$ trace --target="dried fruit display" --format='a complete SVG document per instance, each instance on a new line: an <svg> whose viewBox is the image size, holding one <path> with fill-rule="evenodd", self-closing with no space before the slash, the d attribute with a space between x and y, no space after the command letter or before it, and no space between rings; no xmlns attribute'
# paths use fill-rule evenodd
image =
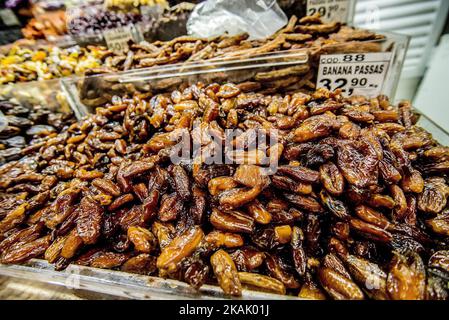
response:
<svg viewBox="0 0 449 320"><path fill-rule="evenodd" d="M30 148L30 146L35 144L39 145L45 137L54 136L76 121L73 113L64 113L51 111L39 105L35 105L30 108L25 107L15 102L5 100L3 101L0 100L0 110L3 114L8 124L6 128L0 131L0 164L10 161L19 159L23 156L23 152Z"/></svg>
<svg viewBox="0 0 449 320"><path fill-rule="evenodd" d="M215 58L248 57L259 54L284 50L297 49L313 49L311 53L339 51L337 52L366 52L381 51L381 44L374 42L362 42L370 40L382 40L386 37L367 30L358 29L337 23L322 23L318 14L299 19L294 15L285 27L266 39L254 40L249 40L246 33L230 36L221 36L207 39L188 36L183 36L167 41L156 41L152 43L144 42L132 45L127 55L112 55L106 58L104 65L112 71L118 71L177 63L187 61L197 61Z"/></svg>
<svg viewBox="0 0 449 320"><path fill-rule="evenodd" d="M0 263L21 263L36 257L44 258L60 270L72 263L182 280L197 288L206 283L219 284L226 294L238 296L246 288L310 299L448 299L449 226L447 173L449 149L437 143L427 131L415 125L418 118L407 101L393 107L386 96L369 99L359 96L350 98L321 89L311 94L298 93L281 97L241 91L237 85L199 84L164 94L119 97L58 135L50 137L20 160L1 166L0 243ZM225 129L241 129L229 144L244 146L230 155L224 148L218 155L232 158L230 163L207 163L204 154L210 154L226 140ZM177 143L185 133L206 153L193 153L176 164L171 157L187 149ZM277 144L262 143L254 150L249 147L255 132L278 137ZM276 171L268 172L262 157L278 160ZM271 106L279 97L284 103L276 109Z"/></svg>
<svg viewBox="0 0 449 320"><path fill-rule="evenodd" d="M255 69L230 75L223 71L207 75L207 83L216 82L231 81L235 83L245 82L251 91L256 89L265 94L282 93L288 93L300 90L314 91L318 70L318 59L321 54L371 52L380 52L386 50L392 50L388 39L384 36L370 31L358 29L336 23L322 23L318 15L300 18L293 16L285 27L266 39L256 40L249 40L246 33L230 36L225 35L212 38L199 38L191 36L181 36L168 41L143 42L131 45L130 50L122 54L111 54L106 57L101 68L94 68L87 71L87 75L118 72L142 68L156 67L178 63L192 64L207 60L241 60L280 51L288 50L292 52L304 51L310 58L309 63L279 68L266 68L262 70ZM88 107L96 106L109 100L115 95L123 95L130 91L155 93L159 91L174 90L183 82L181 78L164 79L150 84L144 81L133 83L122 83L118 80L122 77L118 73L107 78L101 77L87 77L79 81L77 94L81 99L82 103ZM213 67L208 63L207 68Z"/></svg>
<svg viewBox="0 0 449 320"><path fill-rule="evenodd" d="M104 5L109 9L114 9L127 10L142 6L147 6L151 7L155 5L158 5L162 7L168 7L168 2L165 0L105 0Z"/></svg>
<svg viewBox="0 0 449 320"><path fill-rule="evenodd" d="M104 47L90 47L84 48L74 47L66 49L50 46L45 46L35 49L30 49L14 45L5 53L0 55L0 85L17 82L24 82L38 80L45 80L69 76L75 74L80 75L84 74L87 69L96 68L102 65L102 59L109 53Z"/></svg>
<svg viewBox="0 0 449 320"><path fill-rule="evenodd" d="M247 58L256 55L285 50L295 50L306 49L313 55L308 69L292 67L259 74L255 80L272 89L271 93L276 92L277 88L285 88L289 90L296 90L304 88L313 90L315 88L317 61L319 55L325 53L337 53L378 52L383 50L382 42L386 37L370 31L358 29L336 23L322 23L318 15L299 18L293 16L285 27L266 39L258 40L249 40L247 34L229 36L225 35L210 39L183 36L167 41L143 42L131 45L130 50L124 54L116 54L103 47L88 46L84 49L73 49L45 48L34 50L15 47L5 55L0 55L1 74L0 84L65 77L75 74L99 74L185 62L195 62L211 59L224 59ZM81 92L82 98L95 99L106 95L110 97L111 87L114 94L122 94L110 82L102 83L103 79L88 79L80 87L90 88L94 80L92 92ZM163 89L176 88L177 84L165 84ZM94 28L94 24L89 21L84 23L86 28ZM103 25L95 28L105 28Z"/></svg>
<svg viewBox="0 0 449 320"><path fill-rule="evenodd" d="M22 30L23 35L27 39L47 39L52 36L59 36L67 34L67 30L66 21L65 11L61 10L40 14L35 18L30 20L27 24Z"/></svg>
<svg viewBox="0 0 449 320"><path fill-rule="evenodd" d="M137 11L116 12L105 8L99 0L100 4L84 4L69 10L67 16L67 26L69 34L75 36L80 36L101 34L103 30L116 28L130 24L136 24L142 22L142 15Z"/></svg>
<svg viewBox="0 0 449 320"><path fill-rule="evenodd" d="M150 42L160 40L167 41L180 36L187 34L187 22L195 6L195 4L191 2L182 2L176 5L166 8L163 12L144 27L143 30L144 39Z"/></svg>

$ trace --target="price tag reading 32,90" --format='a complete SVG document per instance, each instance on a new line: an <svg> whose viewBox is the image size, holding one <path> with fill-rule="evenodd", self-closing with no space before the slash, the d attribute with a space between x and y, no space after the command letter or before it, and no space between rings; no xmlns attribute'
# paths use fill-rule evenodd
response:
<svg viewBox="0 0 449 320"><path fill-rule="evenodd" d="M325 88L332 91L337 89L341 89L343 95L347 96L356 95L363 95L373 97L379 95L382 91L392 56L392 52L381 52L377 53L365 53L343 54L321 55L320 60L317 81L317 88Z"/></svg>
<svg viewBox="0 0 449 320"><path fill-rule="evenodd" d="M349 15L350 8L351 2L350 0L307 0L307 15L313 15L319 13L323 22L347 22Z"/></svg>

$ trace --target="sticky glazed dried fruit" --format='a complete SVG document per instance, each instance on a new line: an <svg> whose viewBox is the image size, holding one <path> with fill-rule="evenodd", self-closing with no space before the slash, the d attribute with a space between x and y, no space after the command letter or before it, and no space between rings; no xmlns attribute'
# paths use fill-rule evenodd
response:
<svg viewBox="0 0 449 320"><path fill-rule="evenodd" d="M60 270L72 263L181 280L199 290L204 283L219 284L227 295L238 296L248 289L312 299L447 299L449 220L447 172L443 165L449 153L428 134L415 124L417 118L407 102L393 107L385 96L369 99L362 97L345 98L338 92L332 93L322 89L310 95L303 93L291 96L267 95L243 92L234 84L197 84L169 94L118 97L92 115L50 138L20 160L6 164L0 168L0 263L22 263L32 258L43 258ZM230 140L230 145L242 144L239 156L233 158L226 148L215 148L225 143L230 113L241 132ZM203 153L192 152L180 159L179 143L183 135L194 139ZM250 146L257 134L279 138L274 145L261 144L255 153ZM279 118L297 112L302 114L291 127L279 122ZM274 171L269 171L269 164L261 161L264 157L278 160ZM225 163L208 162L217 150ZM273 106L280 100L287 105ZM241 162L244 158L254 160L249 163ZM186 107L191 109L185 121Z"/></svg>

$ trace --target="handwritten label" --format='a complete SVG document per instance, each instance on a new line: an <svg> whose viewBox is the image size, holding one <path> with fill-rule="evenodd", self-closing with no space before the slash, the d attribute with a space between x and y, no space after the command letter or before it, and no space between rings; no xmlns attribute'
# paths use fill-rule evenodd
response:
<svg viewBox="0 0 449 320"><path fill-rule="evenodd" d="M379 95L382 91L389 68L392 57L392 52L381 52L377 53L366 53L344 54L321 55L317 80L317 88L325 88L332 91L340 89L345 96L358 95L363 95L371 97Z"/></svg>
<svg viewBox="0 0 449 320"><path fill-rule="evenodd" d="M350 6L351 0L307 0L307 15L313 15L319 13L323 22L347 22L349 16Z"/></svg>
<svg viewBox="0 0 449 320"><path fill-rule="evenodd" d="M140 6L140 9L141 15L146 16L153 17L157 17L157 15L163 12L163 8L158 5L151 5L153 6L143 5L145 6Z"/></svg>
<svg viewBox="0 0 449 320"><path fill-rule="evenodd" d="M14 12L10 9L3 9L1 10L0 11L0 17L3 22L6 26L13 26L20 25L20 23L17 17Z"/></svg>
<svg viewBox="0 0 449 320"><path fill-rule="evenodd" d="M132 25L127 25L129 26L120 27L113 29L105 30L103 33L106 42L109 49L115 52L123 52L128 48L128 44L131 39L134 42L138 43L143 40L143 37L140 28L136 27Z"/></svg>

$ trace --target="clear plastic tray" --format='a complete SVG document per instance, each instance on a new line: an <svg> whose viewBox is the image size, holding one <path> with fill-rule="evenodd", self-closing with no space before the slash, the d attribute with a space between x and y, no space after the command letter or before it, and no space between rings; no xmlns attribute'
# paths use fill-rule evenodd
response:
<svg viewBox="0 0 449 320"><path fill-rule="evenodd" d="M199 62L187 62L115 73L110 73L91 76L66 78L62 80L63 88L74 111L77 116L92 113L96 107L100 106L110 101L115 94L121 96L135 92L146 92L159 93L177 89L181 86L186 86L199 82L210 83L215 82L220 83L231 82L235 83L252 82L260 76L268 72L285 71L297 72L294 76L301 77L302 67L307 68L308 56L305 50L292 50L273 53L257 55L250 57L240 57L229 59L212 59ZM260 90L274 90L280 77L267 81L263 81ZM289 85L281 88L288 89ZM276 89L280 89L279 85Z"/></svg>
<svg viewBox="0 0 449 320"><path fill-rule="evenodd" d="M199 80L208 82L213 81L239 82L248 80L257 73L272 70L290 67L307 63L312 70L307 79L313 86L316 82L318 66L317 62L321 54L338 53L385 52L393 52L393 56L382 92L394 100L395 93L409 41L409 37L392 33L377 32L384 35L384 39L352 42L305 49L289 50L252 56L240 57L229 59L213 59L197 62L186 62L121 72L82 77L73 76L62 80L64 85L60 85L59 79L9 84L7 90L17 93L22 93L25 97L27 91L38 92L50 106L58 103L61 91L66 94L71 107L78 118L92 111L94 106L86 104L85 98L81 90L82 83L97 90L93 98L104 98L109 99L113 96L108 91L121 86L123 90L118 90L116 94L122 94L126 92L125 88L132 84L141 86L153 82L158 81L163 88L170 89L167 85L171 79L176 82L182 80L193 82ZM31 47L37 47L49 43L37 42L30 42ZM106 92L102 92L100 84L106 84ZM5 91L5 87L0 87L0 95Z"/></svg>
<svg viewBox="0 0 449 320"><path fill-rule="evenodd" d="M297 77L296 81L282 87L281 92L291 92L302 88L301 82L308 82L308 88L314 87L317 79L319 57L323 54L385 52L392 52L392 59L381 92L394 100L396 90L409 41L409 37L392 33L381 32L382 38L368 41L354 41L338 44L326 45L303 49L294 49L251 56L209 59L197 62L184 62L119 72L80 77L67 78L63 80L63 86L76 115L83 115L93 112L95 108L111 100L114 95L124 95L133 91L157 93L173 90L184 84L192 84L199 81L206 83L216 82L220 83L231 82L238 83L257 80L258 75L265 72L304 66L308 66L310 71ZM259 81L262 85L261 91L268 93L276 92L269 86L270 81Z"/></svg>
<svg viewBox="0 0 449 320"><path fill-rule="evenodd" d="M441 127L431 119L424 114L418 110L420 117L417 123L417 125L418 125L425 129L432 134L433 138L441 144L445 146L449 146L449 134L445 129Z"/></svg>
<svg viewBox="0 0 449 320"><path fill-rule="evenodd" d="M76 43L82 46L93 45L107 45L106 40L104 36L104 32L111 29L128 26L134 26L141 34L137 38L143 37L144 33L151 28L152 25L162 13L163 9L158 3L150 7L144 6L140 7L131 6L132 11L124 10L115 10L105 7L105 3L100 0L92 0L89 2L79 2L78 4L70 6L67 10L67 27L72 38ZM82 17L84 17L93 23L91 19L101 13L107 12L108 11L118 15L118 20L123 19L122 13L134 13L136 21L132 21L130 20L128 24L116 23L115 27L81 33L76 32L72 34L70 32L70 26L73 21ZM145 11L143 7L147 7ZM99 21L95 23L101 23Z"/></svg>
<svg viewBox="0 0 449 320"><path fill-rule="evenodd" d="M17 83L11 83L6 85L0 86L0 98L9 100L11 99L16 100L22 105L29 108L38 105L45 106L48 110L56 112L68 113L71 112L71 107L68 102L64 93L61 89L61 79L50 79L52 80L40 81L36 81Z"/></svg>
<svg viewBox="0 0 449 320"><path fill-rule="evenodd" d="M245 300L286 299L300 299L293 296L286 296L255 291L249 290L243 290L241 297L237 298L226 296L219 287L212 285L203 285L199 291L192 288L187 284L179 281L149 276L145 276L117 271L87 267L75 265L70 265L65 271L55 271L52 265L43 260L35 259L24 265L4 265L0 264L0 275L30 280L63 286L69 289L87 291L93 293L131 299L241 299ZM89 293L89 298L95 298L95 295Z"/></svg>

